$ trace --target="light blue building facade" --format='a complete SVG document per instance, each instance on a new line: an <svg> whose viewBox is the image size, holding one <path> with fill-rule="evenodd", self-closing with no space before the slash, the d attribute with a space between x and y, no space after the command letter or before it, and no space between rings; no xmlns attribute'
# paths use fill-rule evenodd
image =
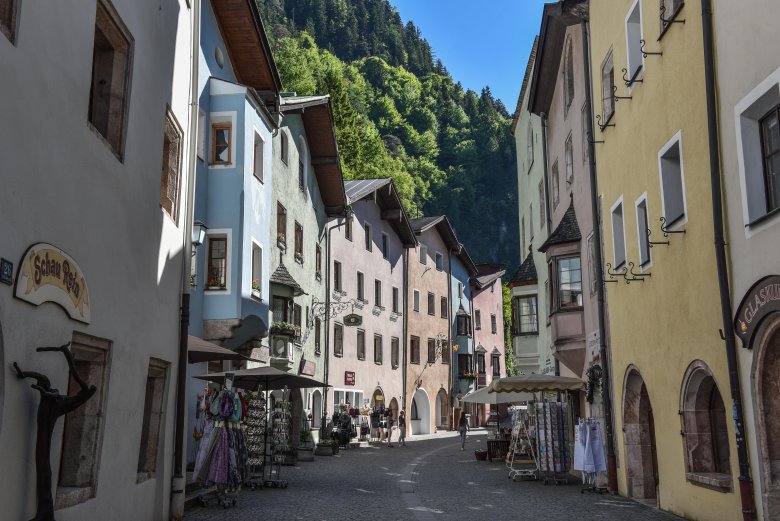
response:
<svg viewBox="0 0 780 521"><path fill-rule="evenodd" d="M455 411L454 420L456 425L459 417L459 411L462 412L462 405L459 400L468 393L475 390L476 381L465 374L472 372L474 349L472 319L472 292L470 280L476 273L476 266L463 246L459 254L451 254L451 274L450 278L451 292L451 309L452 361L451 365L452 377L452 395L455 399Z"/></svg>

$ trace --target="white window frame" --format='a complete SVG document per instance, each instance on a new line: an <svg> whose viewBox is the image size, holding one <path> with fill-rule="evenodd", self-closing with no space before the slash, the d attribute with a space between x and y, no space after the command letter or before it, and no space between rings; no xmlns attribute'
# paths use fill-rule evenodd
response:
<svg viewBox="0 0 780 521"><path fill-rule="evenodd" d="M560 194L559 163L557 157L551 168L551 176L552 192L552 196L553 208L556 209L560 203Z"/></svg>
<svg viewBox="0 0 780 521"><path fill-rule="evenodd" d="M679 150L680 176L681 187L683 203L683 216L670 226L667 218L666 224L668 228L674 230L681 229L688 221L688 211L687 204L686 187L684 169L683 144L681 134L681 130L678 130L676 134L658 151L658 166L661 200L662 213L666 219L666 215L665 197L663 185L662 160L663 156L676 144L678 144Z"/></svg>
<svg viewBox="0 0 780 521"><path fill-rule="evenodd" d="M647 222L646 224L648 229L650 228L651 224L649 206L647 199L647 192L645 192L636 199L634 204L636 217L638 254L638 262L640 271L645 271L652 267L652 249L649 243L650 239L647 235L647 229L643 230L640 224L640 205L644 203L645 214ZM648 259L646 263L642 264L642 256L643 242L645 243Z"/></svg>
<svg viewBox="0 0 780 521"><path fill-rule="evenodd" d="M414 289L413 292L413 311L418 312L420 311L420 292L418 289Z"/></svg>
<svg viewBox="0 0 780 521"><path fill-rule="evenodd" d="M303 187L299 187L299 191L306 195L308 191L309 173L309 152L305 137L301 134L299 135L297 140L298 146L298 159L303 165ZM298 176L298 172L296 172L296 185L299 185Z"/></svg>
<svg viewBox="0 0 780 521"><path fill-rule="evenodd" d="M218 289L214 290L204 289L204 294L209 295L228 295L232 294L232 258L232 229L228 228L215 229L207 229L205 240L206 248L204 248L206 256L204 260L204 267L208 270L209 246L209 238L212 237L218 238L223 237L226 239L226 259L225 282L225 289ZM204 288L207 288L206 283L204 279ZM206 280L208 277L208 273L206 273Z"/></svg>
<svg viewBox="0 0 780 521"><path fill-rule="evenodd" d="M625 208L623 195L621 195L610 209L610 218L613 255L613 270L627 266L627 253L625 233ZM615 212L618 208L620 206L620 216L622 231L622 251L623 257L622 262L618 263L617 251L615 227Z"/></svg>
<svg viewBox="0 0 780 521"><path fill-rule="evenodd" d="M639 0L634 0L625 17L625 25L624 25L626 40L626 60L628 73L627 75L630 80L634 80L627 86L630 93L633 89L633 87L637 84L636 80L640 80L644 74L645 59L641 51L641 44L639 40L644 39L643 32L643 25L642 2ZM638 64L632 62L632 49L630 37L629 19L631 18L635 11L638 12L639 20L639 38L636 42L636 53L637 57L640 61L637 67L633 67Z"/></svg>
<svg viewBox="0 0 780 521"><path fill-rule="evenodd" d="M435 252L435 264L437 271L443 271L444 269L444 260L443 255L439 252ZM441 259L441 262L439 262L439 259Z"/></svg>
<svg viewBox="0 0 780 521"><path fill-rule="evenodd" d="M236 111L224 111L222 112L213 112L209 113L208 135L211 141L212 129L215 125L226 124L230 123L231 131L230 155L231 161L228 163L214 163L211 155L213 147L211 142L204 152L209 155L208 162L209 169L217 170L222 169L232 169L236 167L237 154L237 142L240 136L237 125L237 115Z"/></svg>
<svg viewBox="0 0 780 521"><path fill-rule="evenodd" d="M426 265L427 265L427 246L423 245L420 245L419 256L419 260L421 264Z"/></svg>
<svg viewBox="0 0 780 521"><path fill-rule="evenodd" d="M254 137L252 153L252 177L258 181L261 185L265 183L265 140L263 137L261 132L255 127L253 129L254 133ZM258 145L261 151L261 160L259 165L260 171L260 176L257 175L258 163L257 153Z"/></svg>
<svg viewBox="0 0 780 521"><path fill-rule="evenodd" d="M368 221L364 221L363 225L364 237L364 246L366 251L373 252L373 240L372 225Z"/></svg>
<svg viewBox="0 0 780 521"><path fill-rule="evenodd" d="M565 141L565 149L564 153L565 159L566 183L567 187L567 191L572 191L574 178L574 162L573 139L573 135L570 131Z"/></svg>
<svg viewBox="0 0 780 521"><path fill-rule="evenodd" d="M382 241L382 245L381 243L382 248L383 258L385 259L389 259L389 251L390 247L389 240L389 236L387 233L383 232L381 233Z"/></svg>
<svg viewBox="0 0 780 521"><path fill-rule="evenodd" d="M255 265L255 246L259 249L260 260L259 269L261 274L257 278L260 289L257 291L261 294L255 296L258 298L262 298L262 294L264 287L262 280L264 269L263 263L264 255L264 250L262 244L252 236L251 241L251 254L250 277L250 293L254 294L255 290L251 286L251 281L256 279L254 271Z"/></svg>

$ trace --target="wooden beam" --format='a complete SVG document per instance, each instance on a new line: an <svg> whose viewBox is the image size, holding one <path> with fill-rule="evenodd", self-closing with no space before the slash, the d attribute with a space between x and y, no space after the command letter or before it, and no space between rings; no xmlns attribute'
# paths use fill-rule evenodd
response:
<svg viewBox="0 0 780 521"><path fill-rule="evenodd" d="M337 156L320 156L318 157L312 157L312 165L316 165L338 164L338 160Z"/></svg>
<svg viewBox="0 0 780 521"><path fill-rule="evenodd" d="M401 209L389 209L381 211L381 218L385 220L400 220L402 216L402 212Z"/></svg>

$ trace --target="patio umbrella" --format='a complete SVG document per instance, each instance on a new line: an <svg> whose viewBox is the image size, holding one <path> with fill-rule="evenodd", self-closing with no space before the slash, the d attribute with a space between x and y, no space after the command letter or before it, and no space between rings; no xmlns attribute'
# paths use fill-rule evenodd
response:
<svg viewBox="0 0 780 521"><path fill-rule="evenodd" d="M584 382L576 378L551 375L530 374L526 375L507 377L492 381L488 388L490 393L509 392L532 392L582 390L584 389Z"/></svg>
<svg viewBox="0 0 780 521"><path fill-rule="evenodd" d="M191 335L188 335L188 360L189 364L210 361L229 360L239 360L258 361L231 350Z"/></svg>
<svg viewBox="0 0 780 521"><path fill-rule="evenodd" d="M534 394L527 392L497 392L493 393L489 392L489 388L485 387L477 391L467 394L461 401L469 403L489 404L493 405L525 401L530 401L534 400Z"/></svg>
<svg viewBox="0 0 780 521"><path fill-rule="evenodd" d="M324 387L328 385L313 379L288 373L269 366L231 371L234 375L233 386L245 389L255 389L261 384L264 390L271 390L287 388L292 389ZM196 376L194 378L223 384L226 372L220 372Z"/></svg>

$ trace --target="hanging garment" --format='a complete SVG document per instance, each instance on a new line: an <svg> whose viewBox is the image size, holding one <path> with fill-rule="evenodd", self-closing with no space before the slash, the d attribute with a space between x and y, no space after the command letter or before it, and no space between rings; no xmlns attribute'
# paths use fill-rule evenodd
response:
<svg viewBox="0 0 780 521"><path fill-rule="evenodd" d="M586 442L585 457L583 468L584 472L593 473L606 471L606 464L600 423L593 421L587 424L587 429L588 433Z"/></svg>
<svg viewBox="0 0 780 521"><path fill-rule="evenodd" d="M574 470L582 471L584 467L585 452L588 432L587 426L584 420L580 419L575 429L575 436L574 459L573 466Z"/></svg>

